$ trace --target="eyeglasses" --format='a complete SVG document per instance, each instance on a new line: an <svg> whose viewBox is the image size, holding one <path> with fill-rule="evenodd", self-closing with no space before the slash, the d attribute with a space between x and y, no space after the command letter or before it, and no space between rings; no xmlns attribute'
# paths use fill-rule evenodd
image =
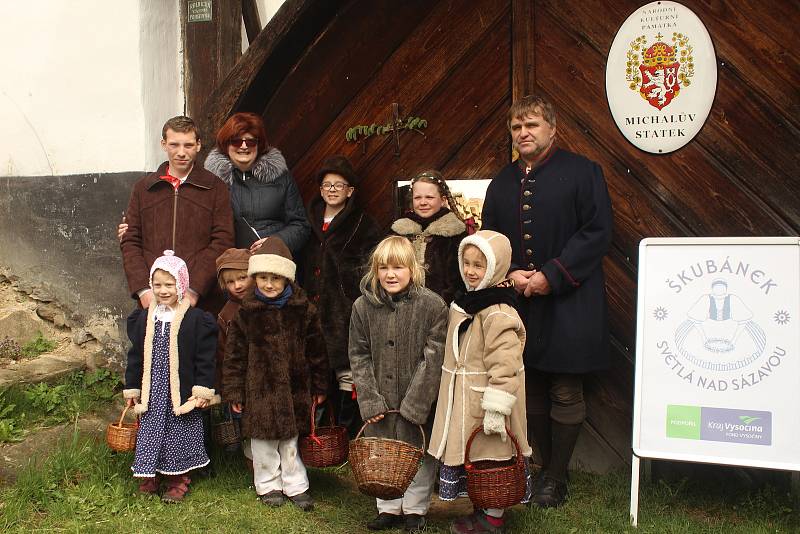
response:
<svg viewBox="0 0 800 534"><path fill-rule="evenodd" d="M344 182L338 182L334 183L330 182L323 182L319 188L323 191L342 191L347 188L351 186Z"/></svg>
<svg viewBox="0 0 800 534"><path fill-rule="evenodd" d="M249 138L232 138L228 141L230 146L240 147L244 143L247 148L252 148L258 145L258 138L247 139Z"/></svg>

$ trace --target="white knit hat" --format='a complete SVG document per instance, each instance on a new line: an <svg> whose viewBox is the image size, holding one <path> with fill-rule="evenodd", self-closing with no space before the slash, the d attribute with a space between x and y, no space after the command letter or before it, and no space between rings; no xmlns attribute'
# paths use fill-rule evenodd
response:
<svg viewBox="0 0 800 534"><path fill-rule="evenodd" d="M296 265L292 260L291 252L280 238L272 236L267 238L260 248L250 257L248 265L248 275L252 276L259 273L270 273L282 276L293 282L295 281Z"/></svg>

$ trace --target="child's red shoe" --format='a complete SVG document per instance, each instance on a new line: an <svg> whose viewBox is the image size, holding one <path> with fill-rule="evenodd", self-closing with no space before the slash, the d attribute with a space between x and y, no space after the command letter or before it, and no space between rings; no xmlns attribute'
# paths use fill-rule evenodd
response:
<svg viewBox="0 0 800 534"><path fill-rule="evenodd" d="M169 503L178 503L182 501L189 490L189 485L191 481L190 477L186 475L170 475L166 477L167 481L167 489L162 496L162 501Z"/></svg>
<svg viewBox="0 0 800 534"><path fill-rule="evenodd" d="M141 482L139 486L138 491L143 494L154 494L158 492L160 484L159 476L157 475L153 477L146 478Z"/></svg>

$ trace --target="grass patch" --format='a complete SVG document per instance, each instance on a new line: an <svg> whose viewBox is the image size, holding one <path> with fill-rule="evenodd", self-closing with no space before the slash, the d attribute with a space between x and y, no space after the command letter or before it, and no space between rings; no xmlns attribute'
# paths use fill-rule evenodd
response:
<svg viewBox="0 0 800 534"><path fill-rule="evenodd" d="M251 476L238 457L217 455L212 459L216 476L194 480L187 500L179 505L166 505L156 498L136 495L136 483L130 474L133 453L115 454L96 438L83 436L77 430L63 438L49 457L36 469L33 464L21 473L15 485L0 491L0 532L22 532L36 530L58 530L72 532L224 532L310 533L314 534L366 532L365 523L375 515L374 500L357 493L346 469L310 470L311 490L318 503L314 512L304 514L289 504L277 509L267 508L256 500ZM636 530L628 526L629 479L623 474L601 476L573 473L570 501L562 508L551 510L531 509L519 506L509 513L508 533L607 533L634 532L660 534L682 533L771 533L798 532L800 525L791 513L789 494L769 486L756 491L746 491L734 485L715 487L685 480L670 484L663 482L643 485L640 500L640 528ZM430 513L431 525L427 532L444 534L456 512L446 505L443 512Z"/></svg>
<svg viewBox="0 0 800 534"><path fill-rule="evenodd" d="M41 383L22 386L16 385L0 389L0 443L18 441L23 437L26 431L36 427L50 426L74 420L79 414L88 413L106 405L121 390L121 381L119 376L105 369L99 369L91 372L78 371L66 376L54 384Z"/></svg>
<svg viewBox="0 0 800 534"><path fill-rule="evenodd" d="M25 358L33 358L50 351L56 348L57 344L55 341L45 338L40 330L37 334L36 338L23 345L21 348L21 355Z"/></svg>

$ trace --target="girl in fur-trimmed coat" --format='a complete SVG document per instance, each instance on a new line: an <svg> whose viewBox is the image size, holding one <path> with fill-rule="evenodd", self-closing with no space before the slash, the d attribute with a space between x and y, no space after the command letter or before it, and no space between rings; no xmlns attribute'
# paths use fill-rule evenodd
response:
<svg viewBox="0 0 800 534"><path fill-rule="evenodd" d="M271 237L250 257L248 272L255 280L253 292L244 297L238 314L230 326L222 375L224 398L236 413L242 413L242 436L250 439L253 461L255 489L261 501L268 506L281 506L287 499L306 512L313 507L306 470L298 453L298 436L310 432L310 416L312 401L323 402L327 393L329 368L317 310L300 287L294 284L296 266L286 245L278 237Z"/></svg>
<svg viewBox="0 0 800 534"><path fill-rule="evenodd" d="M213 316L199 309L191 307L184 295L189 286L189 277L186 264L169 250L154 261L150 271L150 284L154 297L148 310L136 309L128 319L128 334L132 344L126 365L124 399L141 417L137 438L135 458L132 468L134 476L143 480L138 489L143 493L156 493L159 489L161 475L166 476L167 488L161 498L169 503L182 501L191 481L187 472L207 465L209 461L204 445L202 419L197 409L220 401L214 390L215 368L216 326Z"/></svg>
<svg viewBox="0 0 800 534"><path fill-rule="evenodd" d="M393 233L408 238L414 247L417 258L424 270L422 284L440 296L449 304L462 286L458 265L457 253L459 244L463 238L467 236L467 227L460 217L453 197L445 181L439 171L427 170L413 177L411 187L413 212L408 215L395 221L390 228Z"/></svg>
<svg viewBox="0 0 800 534"><path fill-rule="evenodd" d="M483 230L463 239L458 252L461 275L467 291L458 295L450 307L447 341L435 420L428 453L441 460L439 496L443 500L451 500L466 494L465 461L506 460L517 454L506 433L506 427L510 428L518 441L523 455L529 457L532 451L527 442L524 373L522 354L525 342L525 328L515 308L516 294L511 283L506 278L511 258L511 247L508 238L496 232ZM469 534L500 532L503 526L503 510L489 509L455 520L450 532ZM473 430L482 425L486 436L476 436L471 446L470 459L466 459L466 443Z"/></svg>
<svg viewBox="0 0 800 534"><path fill-rule="evenodd" d="M442 298L420 285L421 271L411 244L400 236L390 236L381 241L371 256L370 269L361 282L362 295L353 305L349 341L349 357L357 392L357 398L362 418L371 423L365 430L365 435L391 438L422 446L422 437L417 425L431 426L433 413L432 407L440 377L447 312ZM377 499L378 516L366 526L373 531L393 528L404 522L407 531L423 530L435 479L436 461L427 456L402 498L391 500ZM391 414L383 421L388 410L399 410L400 414Z"/></svg>

